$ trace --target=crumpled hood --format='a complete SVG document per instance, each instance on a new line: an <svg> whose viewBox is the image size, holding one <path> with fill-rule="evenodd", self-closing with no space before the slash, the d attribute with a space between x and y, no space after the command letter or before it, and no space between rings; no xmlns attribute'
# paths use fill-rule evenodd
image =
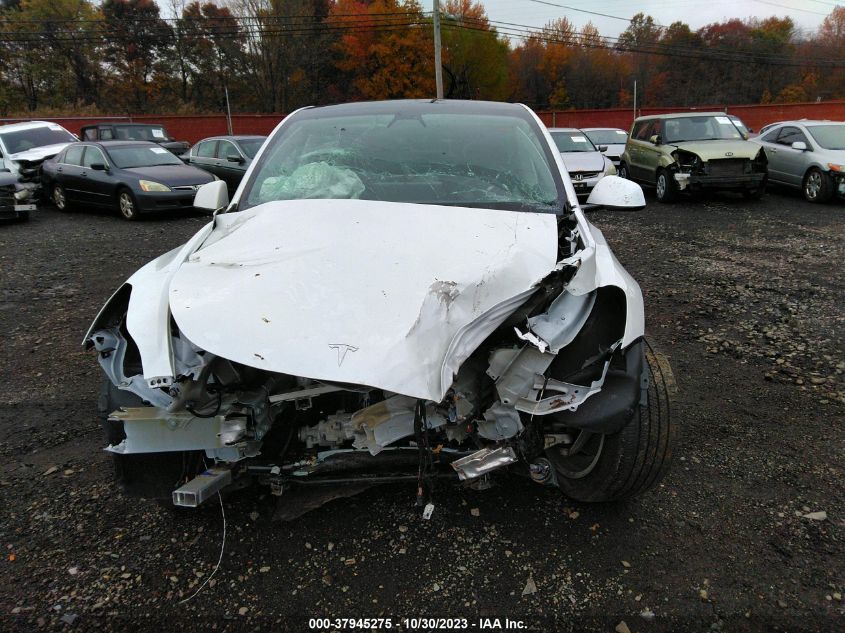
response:
<svg viewBox="0 0 845 633"><path fill-rule="evenodd" d="M297 200L267 203L242 212L218 215L215 229L176 272L169 286L170 309L180 330L199 347L227 359L266 370L334 382L361 384L440 402L453 380L453 375L465 358L528 297L534 285L556 267L557 223L555 215L358 200Z"/></svg>
<svg viewBox="0 0 845 633"><path fill-rule="evenodd" d="M588 172L603 171L605 166L604 157L601 152L562 152L561 155L568 172Z"/></svg>
<svg viewBox="0 0 845 633"><path fill-rule="evenodd" d="M10 154L9 158L14 161L37 161L46 159L56 155L71 143L68 142L32 148L28 150L14 154Z"/></svg>
<svg viewBox="0 0 845 633"><path fill-rule="evenodd" d="M710 141L694 141L678 143L666 143L677 148L697 155L704 161L727 158L754 159L760 151L760 146L754 143L743 140L712 140Z"/></svg>

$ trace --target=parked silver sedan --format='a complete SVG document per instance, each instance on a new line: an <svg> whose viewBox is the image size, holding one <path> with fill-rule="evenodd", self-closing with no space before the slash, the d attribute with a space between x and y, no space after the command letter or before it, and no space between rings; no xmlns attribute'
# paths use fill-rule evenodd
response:
<svg viewBox="0 0 845 633"><path fill-rule="evenodd" d="M805 198L810 202L819 203L828 201L835 195L845 196L845 122L801 120L782 122L765 128L761 135L750 140L764 147L768 160L768 181L801 189Z"/></svg>

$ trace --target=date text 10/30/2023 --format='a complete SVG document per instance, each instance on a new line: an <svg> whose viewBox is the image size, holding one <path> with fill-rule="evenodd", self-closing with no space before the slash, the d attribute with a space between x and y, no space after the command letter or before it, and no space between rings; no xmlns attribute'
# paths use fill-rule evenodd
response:
<svg viewBox="0 0 845 633"><path fill-rule="evenodd" d="M368 631L395 630L405 631L422 630L430 631L435 630L447 631L470 630L521 630L529 628L523 620L504 618L429 618L310 618L308 622L309 629L318 631L331 630L364 630Z"/></svg>

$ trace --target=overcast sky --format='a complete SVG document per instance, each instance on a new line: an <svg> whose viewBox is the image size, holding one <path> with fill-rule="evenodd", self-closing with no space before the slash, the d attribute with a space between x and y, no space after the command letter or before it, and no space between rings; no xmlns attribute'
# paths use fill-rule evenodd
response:
<svg viewBox="0 0 845 633"><path fill-rule="evenodd" d="M491 20L539 27L556 18L565 17L579 27L591 20L602 35L615 36L627 28L627 21L589 14L580 11L590 11L627 19L640 12L650 15L659 23L666 26L675 21L684 21L694 30L711 23L733 18L744 19L754 17L764 18L769 16L790 17L806 36L813 34L825 18L838 3L833 0L600 0L549 0L548 4L527 0L481 0ZM432 4L431 0L421 0L425 10L430 10ZM558 8L549 4L565 5L572 9Z"/></svg>

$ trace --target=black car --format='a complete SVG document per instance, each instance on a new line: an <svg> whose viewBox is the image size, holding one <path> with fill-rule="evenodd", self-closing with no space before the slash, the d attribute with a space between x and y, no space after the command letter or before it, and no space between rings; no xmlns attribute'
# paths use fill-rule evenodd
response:
<svg viewBox="0 0 845 633"><path fill-rule="evenodd" d="M82 127L80 137L84 141L106 141L113 140L154 142L178 156L182 155L188 150L189 146L188 142L176 140L170 136L164 126L159 124L117 123L100 123Z"/></svg>
<svg viewBox="0 0 845 633"><path fill-rule="evenodd" d="M154 143L117 141L108 141L99 143L80 142L71 144L54 158L42 164L43 177L56 207L64 211L77 204L118 208L124 218L135 221L140 213L156 211L192 208L196 189L201 185L218 179L207 172L185 164L170 152Z"/></svg>
<svg viewBox="0 0 845 633"><path fill-rule="evenodd" d="M215 175L226 182L231 197L257 152L267 137L254 135L237 135L212 137L201 140L190 149L182 158L187 163L201 168Z"/></svg>

